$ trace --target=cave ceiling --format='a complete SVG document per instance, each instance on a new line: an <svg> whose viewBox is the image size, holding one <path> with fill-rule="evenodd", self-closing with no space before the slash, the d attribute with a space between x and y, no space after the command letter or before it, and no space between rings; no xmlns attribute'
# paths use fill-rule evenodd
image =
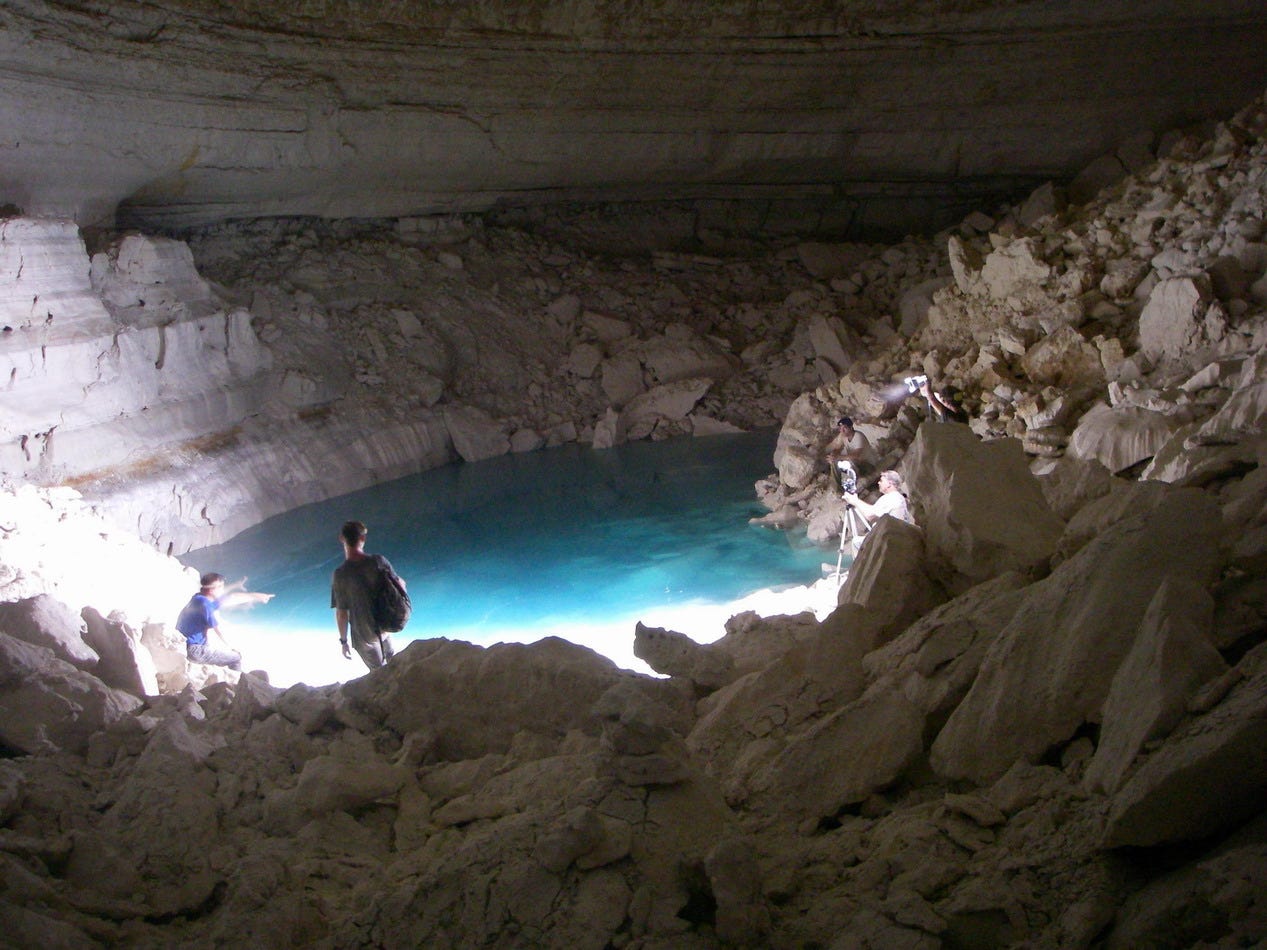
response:
<svg viewBox="0 0 1267 950"><path fill-rule="evenodd" d="M0 204L29 214L69 216L86 226L124 224L169 228L260 216L395 217L557 202L791 198L858 209L905 206L912 222L1074 174L1093 159L1141 136L1228 115L1267 86L1267 23L1260 0L1029 2L1024 0L709 2L666 0L408 2L155 0L143 3L7 1L0 5Z"/></svg>

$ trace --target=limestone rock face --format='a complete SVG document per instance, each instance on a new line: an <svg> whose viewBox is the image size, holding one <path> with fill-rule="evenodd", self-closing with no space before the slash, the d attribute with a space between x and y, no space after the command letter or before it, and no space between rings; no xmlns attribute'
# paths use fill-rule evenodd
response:
<svg viewBox="0 0 1267 950"><path fill-rule="evenodd" d="M60 601L48 595L41 594L35 597L0 604L0 630L12 637L52 650L55 655L82 670L91 671L97 666L100 656L83 639L83 623L78 615Z"/></svg>
<svg viewBox="0 0 1267 950"><path fill-rule="evenodd" d="M1219 511L1200 493L1179 491L1152 510L1120 521L1031 588L1026 600L991 647L977 679L932 746L931 762L943 774L985 781L999 777L1018 757L1034 762L1052 746L1069 741L1082 723L1099 721L1116 673L1138 638L1138 621L1169 575L1182 572L1208 583L1218 565ZM1081 591L1075 602L1067 596L1072 588Z"/></svg>
<svg viewBox="0 0 1267 950"><path fill-rule="evenodd" d="M85 224L108 222L118 208L131 222L172 225L267 215L394 217L525 203L537 198L618 200L682 194L733 197L780 185L819 214L834 187L843 195L836 212L905 231L942 201L963 202L965 189L994 193L1012 181L1071 175L1091 158L1198 106L1211 116L1232 110L1262 85L1263 26L1252 4L1222 0L1178 21L1168 11L1118 3L1061 12L984 2L959 7L907 8L872 2L709 11L689 3L660 3L633 13L620 4L483 4L477 11L443 5L352 7L312 14L302 3L216 5L202 0L169 0L132 11L94 2L76 7L26 0L4 11L4 60L13 64L0 116L14 143L4 154L6 198L31 213L70 216ZM1133 71L1116 63L1166 62L1167 81L1141 89ZM967 117L962 108L965 90L990 106Z"/></svg>
<svg viewBox="0 0 1267 950"><path fill-rule="evenodd" d="M1260 650L1244 664L1244 678L1217 709L1186 724L1165 748L1150 756L1116 793L1105 831L1106 841L1113 845L1150 845L1197 840L1233 825L1257 811L1267 785L1267 766L1260 750L1267 723L1267 683ZM1200 795L1192 795L1198 784L1203 790Z"/></svg>
<svg viewBox="0 0 1267 950"><path fill-rule="evenodd" d="M25 754L63 749L83 753L92 736L137 708L142 703L139 698L109 687L93 676L56 657L48 650L0 633L0 740L6 748Z"/></svg>
<svg viewBox="0 0 1267 950"><path fill-rule="evenodd" d="M1184 578L1166 578L1141 620L1140 634L1115 677L1103 710L1106 726L1087 774L1087 782L1114 791L1145 743L1170 733L1180 720L1198 689L1225 672L1227 668L1211 640L1214 602L1202 586Z"/></svg>
<svg viewBox="0 0 1267 950"><path fill-rule="evenodd" d="M931 558L947 565L951 572L979 581L1013 569L1034 569L1043 565L1054 549L1063 526L1050 510L1037 482L1029 472L1019 445L1005 441L980 443L965 425L927 423L921 427L904 464L917 523L922 524Z"/></svg>

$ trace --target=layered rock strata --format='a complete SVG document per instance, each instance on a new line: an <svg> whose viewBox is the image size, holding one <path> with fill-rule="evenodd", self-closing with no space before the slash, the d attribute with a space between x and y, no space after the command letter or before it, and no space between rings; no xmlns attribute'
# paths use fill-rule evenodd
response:
<svg viewBox="0 0 1267 950"><path fill-rule="evenodd" d="M1260 10L1252 0L1159 4L1124 1L1060 6L992 2L904 4L830 1L784 6L590 3L378 4L227 4L186 0L130 5L19 0L0 10L0 128L0 199L34 215L67 217L85 225L171 227L259 216L395 217L567 200L749 199L753 217L789 204L838 233L882 229L891 235L938 227L992 196L1076 172L1096 155L1121 147L1128 162L1139 137L1154 129L1226 115L1267 82L1260 54L1267 37Z"/></svg>

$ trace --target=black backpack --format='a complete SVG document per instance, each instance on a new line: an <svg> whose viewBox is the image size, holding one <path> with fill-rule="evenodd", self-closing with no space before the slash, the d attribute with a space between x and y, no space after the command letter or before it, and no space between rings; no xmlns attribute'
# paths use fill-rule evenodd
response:
<svg viewBox="0 0 1267 950"><path fill-rule="evenodd" d="M384 558L375 554L374 558L379 570L379 586L374 598L373 611L375 623L384 633L392 633L402 631L411 616L412 604L401 580Z"/></svg>

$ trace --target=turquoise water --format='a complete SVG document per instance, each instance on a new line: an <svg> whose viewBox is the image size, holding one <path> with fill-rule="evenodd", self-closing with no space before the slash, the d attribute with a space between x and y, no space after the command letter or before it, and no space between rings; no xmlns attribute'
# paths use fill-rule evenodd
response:
<svg viewBox="0 0 1267 950"><path fill-rule="evenodd" d="M398 650L411 639L441 637L484 643L558 635L583 642L615 658L627 658L634 621L658 609L728 603L756 590L814 583L829 552L806 541L803 534L750 526L747 520L766 511L754 498L753 482L771 472L775 431L754 433L633 443L606 450L574 446L448 466L279 515L222 545L189 553L180 560L200 571L217 570L232 579L247 575L250 589L275 593L271 603L224 618L252 632L239 646L250 665L253 645L271 672L279 665L294 665L293 651L309 642L323 654L338 652L329 600L330 573L343 559L336 532L344 520L358 519L369 525L368 551L385 554L408 584L415 612L406 632L395 636ZM329 674L312 670L306 678L346 678L364 671L346 668Z"/></svg>

